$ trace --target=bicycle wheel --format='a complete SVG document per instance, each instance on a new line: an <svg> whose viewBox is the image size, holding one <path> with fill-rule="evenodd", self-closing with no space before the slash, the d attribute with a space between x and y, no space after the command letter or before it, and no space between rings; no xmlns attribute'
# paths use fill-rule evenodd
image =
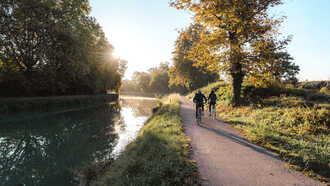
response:
<svg viewBox="0 0 330 186"><path fill-rule="evenodd" d="M212 119L215 120L216 118L216 112L215 108L216 110L215 105L213 105L212 108L211 113L212 111L211 116L212 114Z"/></svg>
<svg viewBox="0 0 330 186"><path fill-rule="evenodd" d="M198 109L197 112L197 118L196 116L197 125L200 125L201 123L201 109Z"/></svg>

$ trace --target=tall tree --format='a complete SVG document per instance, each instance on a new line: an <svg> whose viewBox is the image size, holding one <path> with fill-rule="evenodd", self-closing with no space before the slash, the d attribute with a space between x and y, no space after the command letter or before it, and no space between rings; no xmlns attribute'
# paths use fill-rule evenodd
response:
<svg viewBox="0 0 330 186"><path fill-rule="evenodd" d="M220 78L216 69L212 71L205 66L197 66L195 61L189 59L189 53L194 46L194 44L200 41L201 25L195 24L191 24L188 28L180 32L178 37L175 43L175 49L173 53L173 65L169 71L170 81L170 85L183 85L187 88L193 90L204 86L211 82L217 81Z"/></svg>
<svg viewBox="0 0 330 186"><path fill-rule="evenodd" d="M274 81L279 82L285 81L295 83L297 80L296 76L299 71L299 66L295 65L292 61L293 59L289 53L284 50L290 40L290 36L289 38L281 41L277 41L272 38L270 39L267 38L253 42L252 42L250 46L253 51L253 55L250 56L250 59L253 60L253 66L250 66L246 74L248 82L256 86L267 86L271 85Z"/></svg>
<svg viewBox="0 0 330 186"><path fill-rule="evenodd" d="M276 39L277 30L277 26L281 23L281 19L274 19L269 16L267 11L270 7L281 4L282 0L194 0L172 0L170 4L178 9L185 9L194 13L194 20L203 26L203 30L201 36L201 41L195 45L190 55L200 64L214 68L218 68L231 76L233 89L233 97L232 101L234 105L239 105L240 101L241 85L245 77L254 65L258 63L258 59L263 53L256 54L251 46L255 43L260 43L265 40L272 40Z"/></svg>
<svg viewBox="0 0 330 186"><path fill-rule="evenodd" d="M109 89L118 91L126 68L125 62L119 59L115 59L112 54L114 48L107 40L101 27L93 17L89 16L90 10L89 0L63 0L59 1L49 0L3 0L0 4L0 75L2 79L0 82L1 96L38 96L72 94L92 94L104 92Z"/></svg>
<svg viewBox="0 0 330 186"><path fill-rule="evenodd" d="M50 21L50 7L41 2L36 0L26 1L17 1L7 0L0 5L1 15L1 24L0 33L2 61L7 65L13 63L20 69L30 73L37 64L42 63L47 44L50 40L49 34L47 34L49 24L45 24Z"/></svg>
<svg viewBox="0 0 330 186"><path fill-rule="evenodd" d="M168 72L170 67L168 62L164 62L166 63L160 63L159 67L149 69L149 70L151 77L149 84L150 88L153 93L164 94L165 94L169 93L170 89L169 88L169 77Z"/></svg>

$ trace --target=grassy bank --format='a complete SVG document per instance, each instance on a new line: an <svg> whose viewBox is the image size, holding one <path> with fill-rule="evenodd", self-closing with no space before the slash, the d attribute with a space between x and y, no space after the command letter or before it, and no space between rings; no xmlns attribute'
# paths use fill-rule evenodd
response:
<svg viewBox="0 0 330 186"><path fill-rule="evenodd" d="M197 173L197 169L194 162L189 159L191 151L189 141L185 136L179 113L179 102L177 96L171 96L162 101L162 104L147 122L140 132L139 136L133 142L128 145L126 149L114 162L108 169L104 175L100 175L92 185L102 185L125 186L133 185L142 186L166 185L170 186L177 185L199 185L199 180Z"/></svg>
<svg viewBox="0 0 330 186"><path fill-rule="evenodd" d="M96 95L74 96L68 96L46 97L24 98L0 98L0 114L8 114L20 112L48 112L53 111L70 108L84 107L96 104L108 102L116 100L119 96L116 94L109 94L107 95Z"/></svg>
<svg viewBox="0 0 330 186"><path fill-rule="evenodd" d="M232 107L229 103L231 97L230 92L230 87L223 83L215 83L201 89L204 94L208 94L213 88L217 89L216 93L219 97L219 101L217 107L217 116L236 127L251 141L278 153L281 159L289 163L290 167L303 172L308 175L325 182L329 182L330 172L330 114L329 110L330 106L330 97L324 94L312 92L302 89L275 87L267 89L257 89L244 85L242 92L242 96L245 106L237 107ZM193 94L187 96L192 99Z"/></svg>

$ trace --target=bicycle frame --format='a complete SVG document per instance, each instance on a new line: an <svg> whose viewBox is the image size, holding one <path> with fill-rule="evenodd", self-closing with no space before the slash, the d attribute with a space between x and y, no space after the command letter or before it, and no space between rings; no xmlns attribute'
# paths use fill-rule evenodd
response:
<svg viewBox="0 0 330 186"><path fill-rule="evenodd" d="M197 113L196 120L198 125L200 125L202 118L202 108L200 107L197 108Z"/></svg>

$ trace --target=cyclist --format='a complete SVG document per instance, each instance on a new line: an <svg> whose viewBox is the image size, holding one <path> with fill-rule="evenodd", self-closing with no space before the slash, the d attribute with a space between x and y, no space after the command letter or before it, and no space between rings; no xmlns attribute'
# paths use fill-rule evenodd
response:
<svg viewBox="0 0 330 186"><path fill-rule="evenodd" d="M204 99L206 103L207 100L204 94L199 90L198 90L193 99L193 101L196 105L196 119L197 117L197 110L200 106L202 109L202 113L204 110Z"/></svg>
<svg viewBox="0 0 330 186"><path fill-rule="evenodd" d="M208 97L209 103L209 116L211 116L211 110L212 106L215 106L217 98L217 97L214 90L212 90Z"/></svg>

